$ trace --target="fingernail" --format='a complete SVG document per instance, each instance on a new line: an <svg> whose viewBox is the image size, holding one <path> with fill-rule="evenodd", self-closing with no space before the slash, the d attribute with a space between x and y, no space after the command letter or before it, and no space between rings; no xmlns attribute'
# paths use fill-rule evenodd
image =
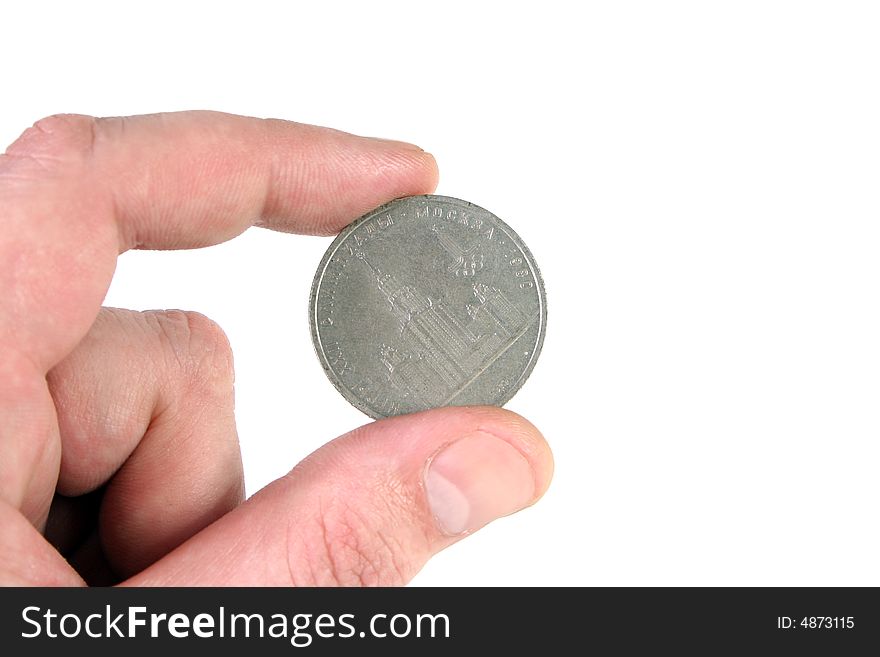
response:
<svg viewBox="0 0 880 657"><path fill-rule="evenodd" d="M485 432L477 431L450 444L437 453L430 462L425 474L425 486L430 509L443 533L452 536L474 531L494 519L514 512L526 506L532 501L535 491L534 472L525 457L507 442Z"/></svg>

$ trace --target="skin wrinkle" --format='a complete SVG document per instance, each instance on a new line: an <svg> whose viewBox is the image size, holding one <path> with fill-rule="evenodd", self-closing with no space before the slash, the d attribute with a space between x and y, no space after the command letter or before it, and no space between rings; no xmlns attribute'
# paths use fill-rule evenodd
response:
<svg viewBox="0 0 880 657"><path fill-rule="evenodd" d="M402 574L413 569L398 565L398 558L406 552L398 541L396 549L382 533L380 519L420 515L411 497L404 494L405 487L393 474L387 484L384 476L377 476L375 483L367 485L369 492L364 495L350 495L346 498L355 501L359 499L373 500L377 507L369 510L343 500L335 500L330 511L323 504L320 516L323 526L324 546L328 554L334 581L345 583L354 577L359 585L370 584L402 583L408 579ZM379 550L365 548L372 544L371 536L379 537L381 545ZM389 563L393 572L398 575L387 582L383 573L387 573ZM375 520L371 523L371 518L379 519L379 525Z"/></svg>
<svg viewBox="0 0 880 657"><path fill-rule="evenodd" d="M320 525L324 550L332 583L337 586L350 585L365 586L364 573L366 569L366 563L360 551L357 547L357 540L355 530L348 520L341 520L335 511L328 515L325 511L316 518L316 522ZM328 529L333 521L333 530Z"/></svg>
<svg viewBox="0 0 880 657"><path fill-rule="evenodd" d="M302 559L301 554L308 554L308 543L300 531L299 523L295 521L294 515L287 516L287 527L288 531L286 543L289 548L285 555L285 561L294 586L313 586L317 585L318 579L314 561L313 559ZM295 532L299 538L297 542L298 550L289 547L291 543L290 538ZM298 570L308 571L308 576L304 579L296 574Z"/></svg>
<svg viewBox="0 0 880 657"><path fill-rule="evenodd" d="M53 164L57 164L58 160L52 161L52 158L40 157L29 153L7 152L0 156L0 175L4 181L18 179L22 181L32 182L34 177L25 171L18 172L2 170L13 164L15 160L33 163L40 169L42 173L50 173L54 170L47 162Z"/></svg>
<svg viewBox="0 0 880 657"><path fill-rule="evenodd" d="M28 409L35 402L44 408L38 414L37 422L44 426L45 435L41 439L29 441L28 448L31 452L28 461L42 465L56 473L61 459L59 444L51 423L39 422L47 409L38 399L44 395L50 397L38 374L40 370L29 354L16 349L14 345L4 352L8 370L18 374L14 380L5 381L7 399L23 398L28 400ZM37 475L36 469L29 472L25 469L25 473L29 475L16 485L9 486L8 482L0 492L0 503L5 500L15 507L26 508L28 503L38 509L42 505L46 506L46 511L35 515L35 523L39 529L44 526L49 503L45 497L32 500L25 499L28 493L33 490ZM14 473L20 476L23 467L15 467ZM15 366L16 361L24 364Z"/></svg>
<svg viewBox="0 0 880 657"><path fill-rule="evenodd" d="M350 506L346 509L346 525L352 528L348 538L343 544L353 556L353 563L350 569L359 586L378 586L384 584L383 577L388 559L388 554L373 542L372 537L375 533L370 531L371 524L366 522L364 517L354 508Z"/></svg>
<svg viewBox="0 0 880 657"><path fill-rule="evenodd" d="M310 521L318 526L321 538L321 549L316 562L323 564L323 571L331 584L338 586L349 586L353 584L359 586L382 584L382 579L380 573L384 571L384 563L381 558L381 551L366 549L372 542L364 538L372 533L369 529L370 525L359 512L345 501L334 499L328 508L322 497L318 503L319 513ZM314 583L320 585L327 583L325 577L316 573Z"/></svg>
<svg viewBox="0 0 880 657"><path fill-rule="evenodd" d="M90 134L89 149L89 155L93 155L97 139L96 126L96 120L92 119L89 123Z"/></svg>
<svg viewBox="0 0 880 657"><path fill-rule="evenodd" d="M328 537L328 532L326 519L327 513L322 500L319 499L318 505L319 511L316 522L323 547L323 551L314 556L319 559L323 557L322 561L333 585L342 586L342 581L338 572L335 568L335 564L332 558L332 549ZM316 580L316 584L322 583L323 578Z"/></svg>
<svg viewBox="0 0 880 657"><path fill-rule="evenodd" d="M403 565L404 560L399 561L403 555L414 552L424 553L429 551L434 541L431 540L431 532L425 523L426 515L418 511L427 507L426 501L422 495L410 493L405 483L392 472L388 475L390 482L384 489L391 494L385 495L382 489L375 497L382 506L377 514L381 518L393 518L410 516L417 520L409 527L418 529L419 536L422 540L422 545L416 545L415 549L409 550L405 548L399 536L393 538L397 550L391 545L392 535L386 535L380 527L375 531L389 552L390 560L399 576L399 583L407 582L410 577L403 574L415 572L410 562ZM416 540L407 542L415 544Z"/></svg>
<svg viewBox="0 0 880 657"><path fill-rule="evenodd" d="M293 520L291 515L286 518L286 524L284 534L284 553L285 555L284 562L286 566L290 585L295 587L299 585L292 562L292 556L294 553L291 546L291 534L293 530Z"/></svg>
<svg viewBox="0 0 880 657"><path fill-rule="evenodd" d="M360 586L380 586L393 584L393 578L389 578L388 565L394 563L394 554L388 550L389 544L380 540L381 545L376 545L372 537L378 537L384 520L390 516L372 513L368 514L358 509L356 505L346 505L346 524L353 529L349 539L345 544L355 557L357 565L355 570ZM398 580L397 584L403 583Z"/></svg>
<svg viewBox="0 0 880 657"><path fill-rule="evenodd" d="M322 504L321 511L313 521L319 525L323 547L323 556L332 585L339 586L353 583L359 586L364 585L359 570L343 566L344 559L339 557L339 550L346 547L352 531L351 526L344 522L340 523L335 510L329 513ZM331 520L335 520L331 540L331 531L329 527ZM354 577L354 582L350 582L345 576L351 573Z"/></svg>
<svg viewBox="0 0 880 657"><path fill-rule="evenodd" d="M400 543L394 539L383 530L378 529L375 534L385 547L390 558L389 563L394 575L389 585L401 585L407 582L411 578L410 569L405 569L399 561L398 555L406 553Z"/></svg>
<svg viewBox="0 0 880 657"><path fill-rule="evenodd" d="M268 529L262 522L248 527L248 533L238 532L229 535L222 548L211 552L207 552L203 555L204 559L197 567L205 572L215 571L222 574L228 573L229 569L241 564L250 571L255 567L248 557L259 557L258 565L265 566L265 550L261 549L259 552L245 549L251 542L261 547L272 544ZM202 585L201 579L198 585ZM165 585L169 582L161 582ZM250 576L251 572L246 573Z"/></svg>
<svg viewBox="0 0 880 657"><path fill-rule="evenodd" d="M375 586L383 584L382 574L386 572L386 565L389 555L371 540L374 533L370 528L380 523L369 523L362 513L353 505L347 504L343 510L344 516L343 524L350 530L345 534L347 540L339 542L350 554L351 563L348 569L356 579L358 586Z"/></svg>
<svg viewBox="0 0 880 657"><path fill-rule="evenodd" d="M266 182L263 186L262 193L262 197L259 203L259 211L254 221L254 225L260 227L264 226L263 217L275 215L274 211L274 205L272 181L281 180L278 158L275 154L271 154L267 159L265 164L266 172L263 177Z"/></svg>

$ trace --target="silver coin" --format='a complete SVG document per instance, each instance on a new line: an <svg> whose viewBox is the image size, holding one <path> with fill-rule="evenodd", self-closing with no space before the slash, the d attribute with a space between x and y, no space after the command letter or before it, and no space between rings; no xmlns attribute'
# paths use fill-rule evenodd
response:
<svg viewBox="0 0 880 657"><path fill-rule="evenodd" d="M311 290L309 314L313 341L319 359L330 381L350 403L374 419L443 406L504 405L529 377L541 349L546 328L546 300L542 278L529 250L512 229L492 213L469 202L444 196L427 195L397 199L368 213L342 231L327 250L319 266Z"/></svg>

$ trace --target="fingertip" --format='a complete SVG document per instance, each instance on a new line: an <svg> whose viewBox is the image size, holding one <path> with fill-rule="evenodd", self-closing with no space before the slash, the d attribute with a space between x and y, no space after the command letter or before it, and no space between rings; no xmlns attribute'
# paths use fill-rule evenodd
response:
<svg viewBox="0 0 880 657"><path fill-rule="evenodd" d="M457 412L462 424L447 434L437 450L428 459L422 476L429 510L441 534L451 537L463 536L477 530L493 520L516 512L534 503L546 490L552 468L552 460L545 440L532 424L517 414L490 407L441 411L440 416ZM448 419L443 426L449 428Z"/></svg>
<svg viewBox="0 0 880 657"><path fill-rule="evenodd" d="M428 194L435 191L439 183L439 167L435 157L432 153L423 150L419 153L423 161L422 165L425 173L424 181L425 183L423 193Z"/></svg>
<svg viewBox="0 0 880 657"><path fill-rule="evenodd" d="M489 436L510 446L529 468L531 484L527 498L518 492L505 496L514 502L508 513L538 501L550 486L554 468L554 459L549 445L542 433L531 421L513 411L493 406L468 406L464 407L446 407L383 419L367 425L339 439L340 447L344 445L362 454L369 451L377 461L377 465L384 463L406 463L425 472L437 455L448 447L473 436ZM496 459L502 470L519 469L520 463L504 450L492 450L483 439L472 441L473 450L456 450L456 460L463 466L474 467L475 476L480 476L480 468L489 467L489 460ZM484 469L481 474L485 478L488 471Z"/></svg>
<svg viewBox="0 0 880 657"><path fill-rule="evenodd" d="M517 449L530 464L535 478L534 494L529 504L533 504L541 498L548 488L552 479L554 468L554 459L552 451L544 435L532 422L515 412L506 409L491 407L487 407L489 415L495 417L496 435L505 440Z"/></svg>
<svg viewBox="0 0 880 657"><path fill-rule="evenodd" d="M257 225L280 231L329 236L334 235L360 216L396 198L431 193L437 186L439 175L437 164L433 155L413 144L391 140L359 136L328 128L274 121L274 149L291 153L283 160L275 159L269 190Z"/></svg>
<svg viewBox="0 0 880 657"><path fill-rule="evenodd" d="M529 420L516 412L503 408L492 406L475 406L440 410L452 412L461 412L473 424L474 430L488 433L508 443L519 452L529 465L534 477L534 491L527 505L533 504L541 498L548 488L552 479L554 468L554 458L549 444L541 431Z"/></svg>
<svg viewBox="0 0 880 657"><path fill-rule="evenodd" d="M356 439L373 442L376 432L390 437L384 442L390 448L398 452L405 446L418 453L432 452L440 445L453 441L456 437L479 431L489 433L509 443L522 454L536 472L536 491L541 495L547 488L552 477L554 463L550 446L540 430L529 420L514 411L494 406L461 406L438 408L405 415L390 417L365 425L338 440L345 441Z"/></svg>

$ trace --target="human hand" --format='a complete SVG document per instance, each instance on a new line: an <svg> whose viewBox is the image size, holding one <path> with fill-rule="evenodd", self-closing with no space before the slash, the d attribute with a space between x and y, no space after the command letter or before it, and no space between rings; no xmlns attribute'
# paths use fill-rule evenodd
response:
<svg viewBox="0 0 880 657"><path fill-rule="evenodd" d="M552 454L538 431L518 415L493 407L445 408L373 422L334 440L244 503L242 470L234 419L231 351L221 330L204 316L185 311L139 312L101 307L119 254L132 248L165 249L198 248L231 239L253 224L282 231L329 235L368 210L396 197L433 191L437 174L433 158L412 145L358 137L312 126L205 112L102 119L71 115L46 118L25 132L0 159L0 435L0 583L15 585L74 585L121 582L132 585L392 585L406 583L432 554L492 520L533 503L545 490L552 474Z"/></svg>

